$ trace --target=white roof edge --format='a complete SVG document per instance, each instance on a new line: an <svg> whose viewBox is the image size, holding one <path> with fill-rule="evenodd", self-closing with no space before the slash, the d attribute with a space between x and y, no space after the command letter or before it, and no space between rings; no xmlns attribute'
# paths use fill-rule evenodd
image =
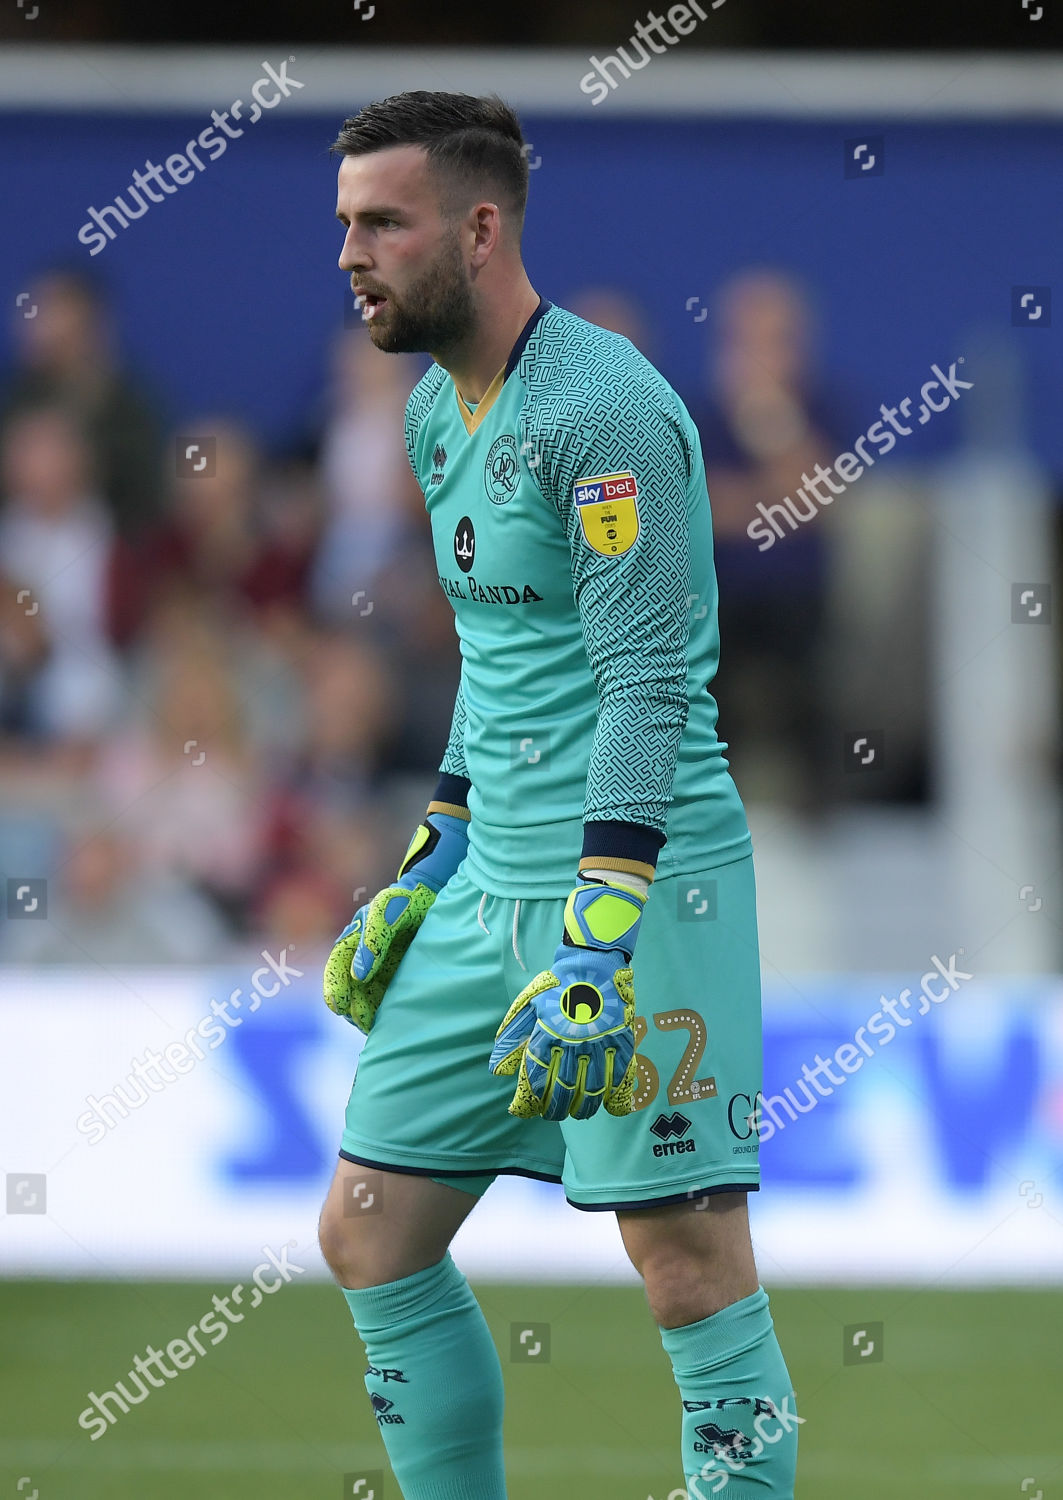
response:
<svg viewBox="0 0 1063 1500"><path fill-rule="evenodd" d="M986 53L866 55L683 51L681 44L622 82L596 105L579 84L591 69L590 54L574 48L544 50L326 47L299 44L292 55L276 44L230 47L6 44L0 54L0 110L148 113L225 111L236 98L247 99L266 62L278 70L285 61L290 78L303 85L278 102L283 112L345 114L374 98L411 88L501 93L518 111L599 119L631 115L732 117L839 118L1039 118L1063 116L1063 55L1005 57ZM593 50L603 60L627 39L619 38Z"/></svg>

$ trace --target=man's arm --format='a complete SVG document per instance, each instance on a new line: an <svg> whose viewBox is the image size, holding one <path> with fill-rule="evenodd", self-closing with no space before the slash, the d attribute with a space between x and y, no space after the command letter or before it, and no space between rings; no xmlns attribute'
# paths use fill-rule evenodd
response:
<svg viewBox="0 0 1063 1500"><path fill-rule="evenodd" d="M469 820L468 795L471 784L467 771L464 747L466 713L462 680L459 680L449 738L440 767L440 778L427 810L429 814L437 811Z"/></svg>
<svg viewBox="0 0 1063 1500"><path fill-rule="evenodd" d="M551 967L537 975L512 1004L498 1030L489 1065L496 1075L518 1077L509 1112L517 1117L588 1118L601 1108L618 1117L632 1112L638 1071L632 961L646 895L665 836L666 821L687 709L689 546L686 500L693 459L678 406L665 389L624 366L591 389L585 380L524 413L521 453L533 455L535 477L546 502L554 507L569 542L573 588L587 657L598 692L598 716L588 761L579 883L566 900L562 936Z"/></svg>
<svg viewBox="0 0 1063 1500"><path fill-rule="evenodd" d="M689 546L686 501L692 455L677 411L655 391L621 385L598 398L607 405L600 418L583 408L577 425L546 410L530 415L528 440L541 460L534 473L544 495L557 511L570 545L574 597L580 614L586 653L598 689L599 713L588 764L580 870L611 870L652 879L665 831L680 742L688 711L687 681Z"/></svg>

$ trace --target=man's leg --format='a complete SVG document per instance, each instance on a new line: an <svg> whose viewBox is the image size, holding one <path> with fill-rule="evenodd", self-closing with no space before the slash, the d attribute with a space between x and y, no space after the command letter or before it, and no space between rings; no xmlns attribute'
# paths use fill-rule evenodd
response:
<svg viewBox="0 0 1063 1500"><path fill-rule="evenodd" d="M475 1196L419 1175L373 1171L341 1158L321 1215L320 1240L323 1255L341 1286L369 1358L365 1383L404 1500L505 1500L502 1436L503 1382L497 1353L480 1309L466 1281L448 1253L450 1241L477 1201Z"/></svg>
<svg viewBox="0 0 1063 1500"><path fill-rule="evenodd" d="M792 1384L775 1335L766 1293L759 1286L749 1232L745 1192L725 1192L671 1206L618 1212L618 1223L630 1258L644 1280L648 1302L671 1362L683 1402L682 1445L684 1468L691 1500L701 1500L724 1489L730 1500L793 1500L798 1426Z"/></svg>

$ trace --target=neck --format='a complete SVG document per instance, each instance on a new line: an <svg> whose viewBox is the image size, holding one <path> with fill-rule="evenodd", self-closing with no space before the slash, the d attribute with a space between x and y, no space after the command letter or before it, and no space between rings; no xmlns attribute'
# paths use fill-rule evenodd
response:
<svg viewBox="0 0 1063 1500"><path fill-rule="evenodd" d="M501 298L487 302L482 309L471 337L459 347L433 356L450 374L463 400L474 405L479 403L495 376L505 365L519 335L538 305L539 298L522 267L520 275Z"/></svg>

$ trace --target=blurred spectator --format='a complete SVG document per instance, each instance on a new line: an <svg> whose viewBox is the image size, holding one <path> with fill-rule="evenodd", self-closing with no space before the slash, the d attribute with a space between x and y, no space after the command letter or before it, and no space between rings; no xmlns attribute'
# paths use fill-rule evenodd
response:
<svg viewBox="0 0 1063 1500"><path fill-rule="evenodd" d="M436 770L448 735L460 665L453 615L439 584L424 496L413 475L404 444L404 402L425 367L419 357L382 355L359 328L344 334L334 345L328 412L319 441L319 463L327 513L314 568L312 595L316 616L349 631L364 646L382 651L381 664L398 688L388 764L390 773L428 776Z"/></svg>
<svg viewBox="0 0 1063 1500"><path fill-rule="evenodd" d="M101 495L117 534L123 539L135 537L159 515L163 499L162 426L156 405L145 393L144 383L121 370L116 354L114 332L100 283L82 269L48 270L32 281L28 301L14 319L18 363L0 398L0 416L44 402L62 401L80 416L91 447Z"/></svg>
<svg viewBox="0 0 1063 1500"><path fill-rule="evenodd" d="M718 335L712 351L707 398L690 404L702 438L713 516L720 599L721 663L714 690L721 707L720 732L740 788L749 799L780 800L810 812L822 806L834 777L828 750L823 676L824 620L830 556L830 513L818 514L762 551L746 529L758 517L757 502L773 505L794 494L818 461L828 465L845 445L837 436L844 419L837 402L820 386L813 359L813 317L805 294L790 278L773 270L745 271L724 284L718 297Z"/></svg>
<svg viewBox="0 0 1063 1500"><path fill-rule="evenodd" d="M28 735L52 741L85 742L97 738L112 722L119 698L118 666L105 633L113 532L109 517L93 487L88 444L73 415L55 405L23 409L10 417L3 432L0 484L4 496L0 517L0 572L16 586L16 600L30 617L37 614L47 649L44 655L23 631L19 683L21 727ZM36 665L31 677L25 671L31 661Z"/></svg>
<svg viewBox="0 0 1063 1500"><path fill-rule="evenodd" d="M311 589L313 605L320 618L346 625L352 621L354 611L373 599L377 576L421 536L422 545L429 545L424 497L413 475L405 449L404 414L406 401L425 365L415 356L381 354L361 328L344 333L334 344L329 412L320 441L319 465L326 510L325 523L315 561ZM360 591L363 599L352 606L352 596Z"/></svg>
<svg viewBox="0 0 1063 1500"><path fill-rule="evenodd" d="M321 633L307 661L306 741L298 766L298 783L338 814L359 807L371 798L375 781L384 767L384 756L394 717L396 688L374 649L338 633Z"/></svg>
<svg viewBox="0 0 1063 1500"><path fill-rule="evenodd" d="M111 967L122 964L199 963L216 960L227 951L226 929L210 903L168 869L143 869L136 842L114 828L90 829L83 827L70 840L49 883L48 920L5 922L0 955L6 962L72 964L83 973L94 963Z"/></svg>
<svg viewBox="0 0 1063 1500"><path fill-rule="evenodd" d="M297 858L277 868L265 883L256 911L255 927L266 943L293 944L302 951L318 948L326 952L358 906L393 879L401 856L388 858L386 848L391 830L375 806L335 821L321 809L308 808L306 821L298 828Z"/></svg>
<svg viewBox="0 0 1063 1500"><path fill-rule="evenodd" d="M48 644L39 610L39 602L36 608L28 590L11 579L0 575L0 744L14 736L30 736L34 733L33 684L47 658Z"/></svg>
<svg viewBox="0 0 1063 1500"><path fill-rule="evenodd" d="M603 285L590 287L577 292L566 304L569 310L587 321L628 338L646 357L651 359L649 329L638 300L615 288Z"/></svg>
<svg viewBox="0 0 1063 1500"><path fill-rule="evenodd" d="M452 607L439 585L433 551L411 539L405 551L378 578L376 586L376 637L390 676L397 688L395 737L390 749L389 767L392 772L426 775L437 771L449 734L462 662Z"/></svg>
<svg viewBox="0 0 1063 1500"><path fill-rule="evenodd" d="M49 922L20 924L0 955L9 961L208 962L263 939L324 949L358 904L392 877L432 783L447 736L460 664L452 613L438 585L424 498L409 468L402 435L404 402L421 369L417 360L382 356L358 330L336 349L332 408L316 466L298 460L268 462L251 434L229 419L202 420L184 427L211 439L206 470L170 480L167 509L133 534L120 535L92 479L101 460L77 400L13 401L0 441L0 744L5 790L0 797L0 840L18 867L50 878ZM65 288L50 299L43 331L67 316L82 343L93 301Z"/></svg>
<svg viewBox="0 0 1063 1500"><path fill-rule="evenodd" d="M304 693L299 709L300 742L285 764L275 767L275 795L272 815L273 849L283 862L301 862L303 840L316 815L338 823L372 806L389 763L388 750L394 724L396 691L377 649L337 632L310 635L303 665Z"/></svg>
<svg viewBox="0 0 1063 1500"><path fill-rule="evenodd" d="M299 470L299 480L282 489L268 481L257 446L250 434L233 421L218 418L196 422L193 428L213 439L213 456L205 473L177 478L174 483L172 511L145 548L145 562L126 577L121 608L121 638L128 639L135 630L150 598L169 593L196 593L221 617L235 623L256 614L264 625L272 612L288 613L302 609L317 526L315 491Z"/></svg>
<svg viewBox="0 0 1063 1500"><path fill-rule="evenodd" d="M381 656L369 642L356 640L337 631L313 634L305 655L305 695L298 717L304 737L294 756L274 773L267 859L258 908L259 925L292 939L297 925L308 943L333 937L363 898L353 894L358 885L374 889L394 874L395 861L382 855L384 823L379 812L391 760L389 748L394 730L398 694Z"/></svg>
<svg viewBox="0 0 1063 1500"><path fill-rule="evenodd" d="M241 640L202 596L173 592L159 597L136 664L128 713L102 752L95 790L111 821L136 842L146 872L175 875L209 897L237 931L244 926L258 873L265 802L264 771L248 744L238 670Z"/></svg>

